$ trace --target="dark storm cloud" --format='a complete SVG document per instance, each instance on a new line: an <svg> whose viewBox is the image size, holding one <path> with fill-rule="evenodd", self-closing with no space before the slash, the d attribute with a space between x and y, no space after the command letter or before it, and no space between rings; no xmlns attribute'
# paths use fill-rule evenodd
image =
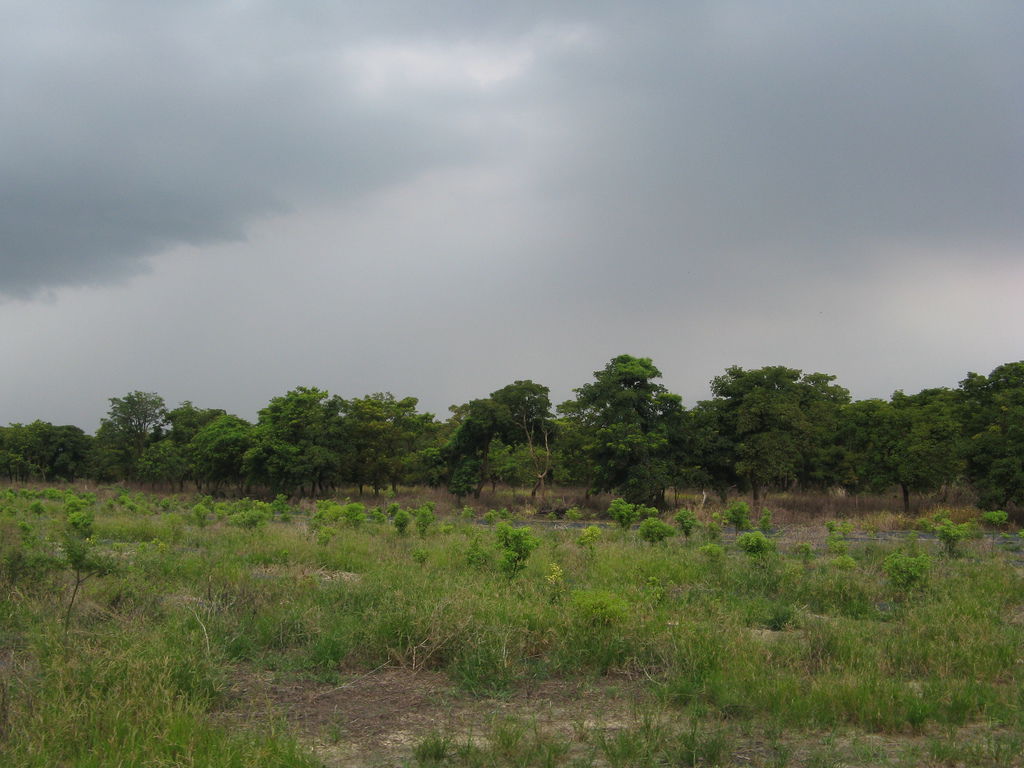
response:
<svg viewBox="0 0 1024 768"><path fill-rule="evenodd" d="M659 275L662 287L688 275L709 280L736 268L771 271L777 264L854 269L889 243L975 245L1020 239L1024 197L1023 10L1017 3L510 3L495 11L480 3L212 3L77 2L64 4L7 3L0 39L2 61L0 143L0 293L29 294L41 287L107 281L141 269L144 257L171 246L242 238L254 218L315 203L358 197L430 169L523 151L535 194L552 209L545 268L554 280L594 263L593 280L608 290L622 290L619 273ZM498 91L392 86L364 93L347 57L372 45L501 48L555 24L585 28L591 44L534 61ZM551 127L533 146L502 121L505 113L533 115L537 126ZM465 129L474 119L497 126L492 135Z"/></svg>

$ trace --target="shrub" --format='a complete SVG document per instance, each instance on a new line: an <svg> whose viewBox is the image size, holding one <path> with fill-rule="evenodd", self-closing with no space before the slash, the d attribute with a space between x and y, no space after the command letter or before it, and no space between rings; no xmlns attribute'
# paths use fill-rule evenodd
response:
<svg viewBox="0 0 1024 768"><path fill-rule="evenodd" d="M748 530L752 527L749 516L750 512L749 505L743 501L735 501L725 510L724 517L727 523L731 525L738 531L743 531Z"/></svg>
<svg viewBox="0 0 1024 768"><path fill-rule="evenodd" d="M710 542L703 545L698 549L704 556L713 561L721 559L724 555L724 550L718 543Z"/></svg>
<svg viewBox="0 0 1024 768"><path fill-rule="evenodd" d="M436 519L433 511L434 507L433 502L428 502L421 506L414 511L415 524L418 532L421 537L425 537L430 527Z"/></svg>
<svg viewBox="0 0 1024 768"><path fill-rule="evenodd" d="M832 559L831 564L834 567L840 570L853 570L857 568L857 563L852 556L845 555L840 555Z"/></svg>
<svg viewBox="0 0 1024 768"><path fill-rule="evenodd" d="M340 514L341 519L345 525L356 528L360 527L366 519L365 506L360 503L349 503L341 507Z"/></svg>
<svg viewBox="0 0 1024 768"><path fill-rule="evenodd" d="M640 525L639 530L640 537L652 545L659 543L674 535L675 531L671 526L663 522L659 517L647 517Z"/></svg>
<svg viewBox="0 0 1024 768"><path fill-rule="evenodd" d="M613 520L624 530L628 529L640 518L644 506L637 504L632 504L621 498L617 498L612 501L607 511L609 517Z"/></svg>
<svg viewBox="0 0 1024 768"><path fill-rule="evenodd" d="M1008 523L1008 514L1002 510L993 510L984 512L981 516L982 522L993 527L1005 527Z"/></svg>
<svg viewBox="0 0 1024 768"><path fill-rule="evenodd" d="M91 538L93 531L94 516L92 510L81 507L74 507L66 514L66 521L70 530L82 538Z"/></svg>
<svg viewBox="0 0 1024 768"><path fill-rule="evenodd" d="M762 557L776 550L776 543L759 531L745 533L739 536L736 542L738 547L748 555L752 557Z"/></svg>
<svg viewBox="0 0 1024 768"><path fill-rule="evenodd" d="M465 556L467 564L475 568L481 569L486 567L491 563L492 559L491 555L482 545L479 535L474 535L466 551Z"/></svg>
<svg viewBox="0 0 1024 768"><path fill-rule="evenodd" d="M761 517L759 518L758 527L761 531L767 534L772 529L772 513L768 508L763 509Z"/></svg>
<svg viewBox="0 0 1024 768"><path fill-rule="evenodd" d="M525 567L525 563L531 552L539 546L540 540L534 535L529 527L515 528L508 523L502 522L497 526L496 533L498 544L502 550L501 569L510 577L514 577Z"/></svg>
<svg viewBox="0 0 1024 768"><path fill-rule="evenodd" d="M392 522L396 530L399 535L405 535L411 522L412 518L411 514L405 509L398 509L393 516Z"/></svg>
<svg viewBox="0 0 1024 768"><path fill-rule="evenodd" d="M582 623L593 626L609 626L619 624L625 621L629 612L629 606L625 599L615 593L608 590L594 589L576 590L572 593L572 606L577 617Z"/></svg>
<svg viewBox="0 0 1024 768"><path fill-rule="evenodd" d="M674 520L682 533L688 539L696 527L698 522L696 514L691 510L684 508L678 511L674 517Z"/></svg>
<svg viewBox="0 0 1024 768"><path fill-rule="evenodd" d="M595 546L601 535L601 529L595 525L590 525L583 530L576 541L577 545L587 550L589 555L593 555Z"/></svg>
<svg viewBox="0 0 1024 768"><path fill-rule="evenodd" d="M793 552L800 560L806 564L811 562L814 557L814 553L812 545L808 542L805 541L797 543L794 547Z"/></svg>
<svg viewBox="0 0 1024 768"><path fill-rule="evenodd" d="M229 524L251 530L262 527L273 517L268 504L258 504L235 512L226 519Z"/></svg>
<svg viewBox="0 0 1024 768"><path fill-rule="evenodd" d="M887 556L883 562L883 569L893 585L897 590L905 592L923 585L927 578L931 565L931 558L926 554L915 555L897 551Z"/></svg>
<svg viewBox="0 0 1024 768"><path fill-rule="evenodd" d="M956 556L959 542L971 535L972 527L970 523L955 524L950 519L946 519L935 526L935 533L943 544L947 555L951 557Z"/></svg>

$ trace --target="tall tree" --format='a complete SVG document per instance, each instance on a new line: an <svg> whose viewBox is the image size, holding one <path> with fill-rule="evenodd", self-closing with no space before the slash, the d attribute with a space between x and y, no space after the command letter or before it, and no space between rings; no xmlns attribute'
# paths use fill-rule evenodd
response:
<svg viewBox="0 0 1024 768"><path fill-rule="evenodd" d="M358 485L361 494L364 486L369 485L376 494L388 485L394 489L401 482L414 454L421 447L421 440L433 419L433 415L417 413L418 400L414 397L397 399L390 393L376 393L364 397L341 401L342 431L347 479Z"/></svg>
<svg viewBox="0 0 1024 768"><path fill-rule="evenodd" d="M964 449L966 475L977 492L980 506L987 509L1001 508L1011 503L1024 504L1024 361L1002 364L986 376L971 372L960 384L959 391L960 411L965 437Z"/></svg>
<svg viewBox="0 0 1024 768"><path fill-rule="evenodd" d="M97 442L114 457L122 477L135 479L137 464L148 443L159 436L167 416L164 400L159 394L135 391L119 398L111 398L107 417L102 420L97 435Z"/></svg>
<svg viewBox="0 0 1024 768"><path fill-rule="evenodd" d="M256 481L266 484L274 492L316 495L333 486L340 478L341 460L339 450L339 441L341 432L340 401L321 389L299 387L282 396L272 398L269 404L259 412L259 419L252 435L252 444L244 456L246 473Z"/></svg>
<svg viewBox="0 0 1024 768"><path fill-rule="evenodd" d="M594 372L595 381L576 389L576 399L562 404L559 409L582 440L581 450L591 464L593 491L615 491L633 503L658 503L663 499L665 490L673 480L675 459L672 455L672 436L680 431L683 411L680 398L654 381L662 375L650 359L621 355L611 360L602 370Z"/></svg>
<svg viewBox="0 0 1024 768"><path fill-rule="evenodd" d="M841 406L849 402L849 391L832 383L834 376L819 373L803 374L800 370L777 366L748 370L735 366L711 381L711 391L718 401L719 426L735 445L734 470L739 481L749 487L756 505L764 488L776 486L786 487L799 482L811 484L828 482L831 478L829 453Z"/></svg>

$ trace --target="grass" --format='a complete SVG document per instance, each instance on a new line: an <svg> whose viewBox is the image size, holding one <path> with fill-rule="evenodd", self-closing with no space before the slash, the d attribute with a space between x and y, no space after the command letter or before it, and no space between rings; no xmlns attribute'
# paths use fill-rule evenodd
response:
<svg viewBox="0 0 1024 768"><path fill-rule="evenodd" d="M604 529L591 548L577 545L580 530L533 527L540 544L516 570L503 569L496 528L444 515L423 534L400 535L388 521L336 522L337 534L318 538L303 508L248 528L238 522L257 518L250 502L217 502L206 520L191 513L196 500L125 493L75 497L95 515L87 546L118 563L114 572L84 581L65 633L63 623L75 580L63 561L67 493L6 490L0 496L0 765L321 765L302 732L278 710L241 729L230 724L253 705L231 692L241 668L286 681L338 681L384 668L443 675L460 697L502 701L547 681L625 680L646 702L616 727L558 730L521 717L495 721L482 733L423 731L399 758L411 765L726 765L752 750L763 765L898 765L913 758L938 764L1014 765L1024 741L1024 584L1018 555L986 540L963 541L959 558L946 557L938 541L901 542L851 538L844 555L773 540L776 550L749 557L726 535L719 558L704 555L700 534L651 547L633 530ZM884 561L898 547L930 555L927 579L912 587L892 582ZM851 746L867 734L886 740L883 754ZM859 733L850 745L821 743L821 733Z"/></svg>

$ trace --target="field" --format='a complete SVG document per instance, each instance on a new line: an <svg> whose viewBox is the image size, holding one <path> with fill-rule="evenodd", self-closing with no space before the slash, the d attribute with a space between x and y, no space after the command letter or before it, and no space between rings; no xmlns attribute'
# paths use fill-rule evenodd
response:
<svg viewBox="0 0 1024 768"><path fill-rule="evenodd" d="M674 535L645 542L640 525L570 523L483 509L450 511L404 499L372 508L359 504L228 501L111 490L8 489L0 492L0 764L7 766L846 766L1024 766L1024 543L1013 526L968 522L977 513L960 509L945 523L936 515L921 535L892 535L892 516L793 524L765 521L766 536L738 533L709 507L687 537L667 513Z"/></svg>

